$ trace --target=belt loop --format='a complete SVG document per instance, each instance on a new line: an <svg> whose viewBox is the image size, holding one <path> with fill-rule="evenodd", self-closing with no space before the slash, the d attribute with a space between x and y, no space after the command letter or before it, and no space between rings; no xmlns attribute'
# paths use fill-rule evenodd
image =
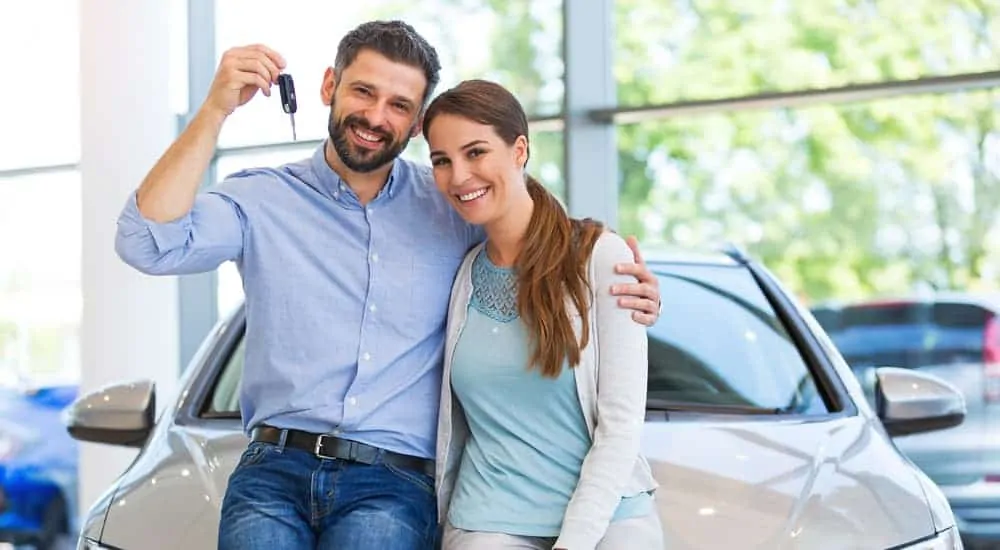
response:
<svg viewBox="0 0 1000 550"><path fill-rule="evenodd" d="M288 430L283 428L280 432L277 451L282 453L285 448L288 435Z"/></svg>

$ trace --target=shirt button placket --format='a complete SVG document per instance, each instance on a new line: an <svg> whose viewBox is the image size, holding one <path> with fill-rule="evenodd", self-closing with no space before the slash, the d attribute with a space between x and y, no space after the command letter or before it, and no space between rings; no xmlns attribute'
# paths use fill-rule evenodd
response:
<svg viewBox="0 0 1000 550"><path fill-rule="evenodd" d="M368 329L378 309L373 300L376 277L375 270L379 260L379 254L374 251L375 241L375 234L372 217L373 207L369 205L364 207L365 217L369 227L369 248L368 252L369 270L369 279L368 292L365 298L367 310L362 321L360 345L361 349L358 359L358 374L355 383L360 382L372 363L372 354L365 349ZM357 417L358 412L358 400L356 396L349 395L345 402L345 416Z"/></svg>

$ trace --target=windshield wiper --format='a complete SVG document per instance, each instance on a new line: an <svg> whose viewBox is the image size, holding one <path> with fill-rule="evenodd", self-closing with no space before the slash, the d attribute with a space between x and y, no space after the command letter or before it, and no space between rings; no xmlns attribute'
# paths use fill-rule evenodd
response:
<svg viewBox="0 0 1000 550"><path fill-rule="evenodd" d="M772 415L787 414L787 410L780 408L774 408L737 404L719 404L697 403L658 399L647 399L647 410L673 412L691 412L738 415Z"/></svg>

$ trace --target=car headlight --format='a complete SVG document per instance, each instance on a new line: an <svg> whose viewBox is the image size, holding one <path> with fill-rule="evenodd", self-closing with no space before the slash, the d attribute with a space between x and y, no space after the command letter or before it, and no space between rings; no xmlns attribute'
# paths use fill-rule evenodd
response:
<svg viewBox="0 0 1000 550"><path fill-rule="evenodd" d="M953 527L939 533L931 538L909 545L900 548L902 550L964 550L958 531Z"/></svg>

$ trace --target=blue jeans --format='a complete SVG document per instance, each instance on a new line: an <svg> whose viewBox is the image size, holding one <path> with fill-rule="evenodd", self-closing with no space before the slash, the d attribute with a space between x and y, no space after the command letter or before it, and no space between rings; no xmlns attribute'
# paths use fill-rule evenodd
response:
<svg viewBox="0 0 1000 550"><path fill-rule="evenodd" d="M254 441L242 455L230 478L222 506L218 550L292 549L391 550L430 550L434 548L437 531L434 479L424 473L403 469L379 460L371 465L319 458L303 450Z"/></svg>

